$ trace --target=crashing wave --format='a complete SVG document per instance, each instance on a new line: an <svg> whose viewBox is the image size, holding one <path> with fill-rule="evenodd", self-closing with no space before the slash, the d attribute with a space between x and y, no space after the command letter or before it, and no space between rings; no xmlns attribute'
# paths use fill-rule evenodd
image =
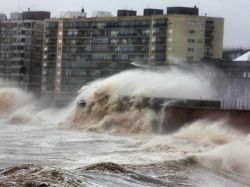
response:
<svg viewBox="0 0 250 187"><path fill-rule="evenodd" d="M190 99L199 98L201 94L206 97L213 95L211 86L209 82L198 75L189 73L175 69L168 70L156 72L152 71L145 71L139 70L127 71L108 78L92 82L81 89L79 95L76 99L74 108L66 121L60 124L61 127L68 128L73 128L93 130L97 131L108 130L125 133L147 133L160 128L161 114L159 107L165 107L166 103L164 102L158 104L157 110L154 105L155 103L153 98L175 98L176 100L185 98Z"/></svg>
<svg viewBox="0 0 250 187"><path fill-rule="evenodd" d="M137 133L142 132L151 132L153 128L152 126L152 122L155 121L155 126L157 119L153 119L156 114L150 107L149 102L142 98L130 97L125 97L112 98L109 91L103 90L101 91L95 92L93 98L84 105L85 106L78 105L74 112L70 117L67 122L60 125L70 128L86 128L89 130L93 130L97 131L104 130L113 130L117 132Z"/></svg>

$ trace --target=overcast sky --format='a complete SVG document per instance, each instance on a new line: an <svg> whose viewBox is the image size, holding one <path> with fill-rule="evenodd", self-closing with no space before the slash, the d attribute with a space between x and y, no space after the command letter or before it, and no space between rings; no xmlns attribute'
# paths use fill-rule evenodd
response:
<svg viewBox="0 0 250 187"><path fill-rule="evenodd" d="M200 9L200 15L204 15L206 13L210 16L216 16L225 18L225 28L224 47L250 47L250 0L0 0L0 13L6 13L9 17L9 13L17 10L22 11L27 10L29 6L33 10L47 10L52 12L52 16L58 16L60 11L65 11L69 10L73 11L80 10L83 6L90 17L93 10L103 10L112 11L113 15L115 15L117 9L132 9L137 10L140 15L143 9L147 7L154 8L160 8L165 10L167 6L192 6L197 5Z"/></svg>

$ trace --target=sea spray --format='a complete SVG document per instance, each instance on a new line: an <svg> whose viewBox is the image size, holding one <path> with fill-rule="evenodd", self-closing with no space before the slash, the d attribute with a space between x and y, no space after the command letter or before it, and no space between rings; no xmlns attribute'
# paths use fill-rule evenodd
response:
<svg viewBox="0 0 250 187"><path fill-rule="evenodd" d="M195 122L191 124L187 124L183 127L173 134L174 137L188 140L206 145L213 145L213 144L217 145L221 145L226 144L241 137L242 135L240 132L235 129L230 128L230 126L224 120L216 121L211 121L204 119Z"/></svg>
<svg viewBox="0 0 250 187"><path fill-rule="evenodd" d="M216 148L206 152L194 154L193 157L196 160L201 164L207 167L225 174L226 175L231 177L232 175L235 176L242 177L247 180L248 184L250 184L249 174L250 172L250 163L249 159L250 155L250 146L249 137L242 138L242 137L238 139L240 140L236 140L224 145L216 147Z"/></svg>
<svg viewBox="0 0 250 187"><path fill-rule="evenodd" d="M161 98L180 98L191 99L210 98L214 96L213 88L209 81L206 77L202 76L200 72L192 72L181 70L177 68L173 68L169 69L155 71L145 70L133 70L125 71L110 77L92 82L90 84L83 86L77 99L83 99L86 101L97 91L101 89L110 90L113 96L121 96L119 95L134 96L156 97Z"/></svg>
<svg viewBox="0 0 250 187"><path fill-rule="evenodd" d="M200 147L198 152L192 151L186 151L187 158L190 158L202 165L214 171L226 176L229 178L235 177L235 180L243 181L243 183L250 184L249 174L250 170L250 164L249 160L250 154L250 136L236 129L229 126L223 121L212 122L207 120L201 120L191 124L188 124L184 127L180 129L171 136L175 139L175 146L178 139L185 140L187 145L192 144L197 146L196 149ZM181 151L185 149L178 147Z"/></svg>
<svg viewBox="0 0 250 187"><path fill-rule="evenodd" d="M43 124L47 123L52 124L57 124L62 121L65 121L67 114L70 113L73 107L70 105L64 108L46 108L33 94L26 91L20 88L13 87L14 84L5 82L0 79L0 119L6 121L11 124L39 124L43 123ZM8 87L9 83L12 87Z"/></svg>
<svg viewBox="0 0 250 187"><path fill-rule="evenodd" d="M34 100L34 98L32 95L32 94L27 93L24 91L20 89L16 88L11 88L3 87L5 88L0 88L0 116L3 117L9 116L12 113L19 108L24 106Z"/></svg>

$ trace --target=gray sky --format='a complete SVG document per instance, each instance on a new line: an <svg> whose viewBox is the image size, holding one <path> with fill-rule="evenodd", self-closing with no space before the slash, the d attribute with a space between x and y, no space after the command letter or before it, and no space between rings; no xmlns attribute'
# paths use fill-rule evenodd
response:
<svg viewBox="0 0 250 187"><path fill-rule="evenodd" d="M250 0L0 0L0 12L8 14L11 12L19 10L22 11L27 10L29 6L32 10L46 10L51 11L53 16L58 16L60 11L65 11L69 10L73 11L78 10L83 6L90 17L93 10L103 10L112 11L114 16L116 14L116 10L125 8L137 10L140 15L143 9L147 7L154 8L160 8L165 10L167 6L192 6L197 5L200 9L200 14L203 15L206 13L210 16L216 16L225 18L225 28L224 47L250 47Z"/></svg>

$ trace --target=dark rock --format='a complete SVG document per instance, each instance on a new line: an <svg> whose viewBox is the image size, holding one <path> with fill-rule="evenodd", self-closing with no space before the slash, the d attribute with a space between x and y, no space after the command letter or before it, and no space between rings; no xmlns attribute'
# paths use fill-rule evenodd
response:
<svg viewBox="0 0 250 187"><path fill-rule="evenodd" d="M92 165L89 166L84 169L87 171L95 170L102 171L106 171L116 173L123 173L127 172L126 170L117 164L116 164L109 162L103 162L105 163L100 163Z"/></svg>

